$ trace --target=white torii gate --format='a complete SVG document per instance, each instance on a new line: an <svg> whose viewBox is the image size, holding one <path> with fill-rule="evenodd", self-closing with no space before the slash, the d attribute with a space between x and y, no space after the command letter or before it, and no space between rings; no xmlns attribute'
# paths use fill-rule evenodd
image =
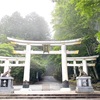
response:
<svg viewBox="0 0 100 100"><path fill-rule="evenodd" d="M94 72L97 79L99 79L98 75L96 71L95 66L96 62L95 64L96 59L100 56L98 55L96 55L94 56L79 57L67 57L67 66L72 67L73 67L74 72L75 76L77 76L76 73L76 67L82 67L84 72L88 75L88 67L93 67ZM80 63L79 64L79 62L80 62Z"/></svg>
<svg viewBox="0 0 100 100"><path fill-rule="evenodd" d="M14 53L25 54L26 58L25 56L25 61L24 76L24 81L25 81L29 82L30 76L29 78L30 74L30 60L31 54L61 54L62 56L62 82L67 81L68 81L68 68L66 67L67 65L67 60L66 55L69 54L77 54L78 52L78 50L74 51L69 51L67 50L66 52L66 46L70 45L74 45L79 44L81 43L81 39L68 40L64 41L35 41L21 40L10 38L8 37L7 39L16 44L23 45L27 46L26 47L26 50L24 51L17 51ZM43 49L45 50L41 51L35 51L31 50L31 46L41 46L45 47ZM49 50L49 46L60 46L61 48L61 50L57 51L53 51Z"/></svg>
<svg viewBox="0 0 100 100"><path fill-rule="evenodd" d="M24 67L25 65L25 57L8 57L0 56L0 67L4 67L4 69L3 73L6 73L9 69L11 67Z"/></svg>

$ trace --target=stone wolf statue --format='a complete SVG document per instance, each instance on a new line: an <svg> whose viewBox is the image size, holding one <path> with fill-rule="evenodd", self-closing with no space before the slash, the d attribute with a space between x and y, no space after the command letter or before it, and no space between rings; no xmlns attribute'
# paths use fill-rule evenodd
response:
<svg viewBox="0 0 100 100"><path fill-rule="evenodd" d="M79 76L89 76L83 71L82 67L77 68L79 69Z"/></svg>
<svg viewBox="0 0 100 100"><path fill-rule="evenodd" d="M9 70L2 74L1 77L6 77L7 75L10 76L11 68L9 68Z"/></svg>

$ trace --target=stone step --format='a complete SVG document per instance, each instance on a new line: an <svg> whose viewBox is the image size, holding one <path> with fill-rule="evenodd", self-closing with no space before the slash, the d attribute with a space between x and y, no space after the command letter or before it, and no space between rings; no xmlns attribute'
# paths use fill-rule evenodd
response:
<svg viewBox="0 0 100 100"><path fill-rule="evenodd" d="M80 93L82 94L0 94L0 99L83 99L81 98L86 99L92 99L95 98L93 99L99 98L100 100L100 94L94 94L88 93L90 94L86 94Z"/></svg>

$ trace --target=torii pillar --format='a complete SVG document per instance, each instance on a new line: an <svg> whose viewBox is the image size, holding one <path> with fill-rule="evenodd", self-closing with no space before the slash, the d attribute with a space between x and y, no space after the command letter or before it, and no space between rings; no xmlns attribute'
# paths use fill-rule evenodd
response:
<svg viewBox="0 0 100 100"><path fill-rule="evenodd" d="M25 57L26 55L25 59L26 57L25 62L24 73L23 84L23 88L29 88L30 74L30 65L31 51L31 46L32 45L28 44L26 46L26 53Z"/></svg>
<svg viewBox="0 0 100 100"><path fill-rule="evenodd" d="M70 90L69 86L68 75L68 70L67 63L67 59L66 55L67 57L66 50L66 45L62 44L61 48L61 52L62 64L62 84L63 88L62 86L61 90Z"/></svg>
<svg viewBox="0 0 100 100"><path fill-rule="evenodd" d="M87 62L84 58L82 62L83 64L83 70L88 76L88 73Z"/></svg>
<svg viewBox="0 0 100 100"><path fill-rule="evenodd" d="M9 69L9 65L8 67L9 63L9 60L7 58L5 61L4 73L6 73Z"/></svg>

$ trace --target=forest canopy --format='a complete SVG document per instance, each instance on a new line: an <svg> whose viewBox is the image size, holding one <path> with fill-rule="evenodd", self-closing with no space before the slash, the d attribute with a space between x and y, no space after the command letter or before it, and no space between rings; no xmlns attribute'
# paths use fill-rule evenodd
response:
<svg viewBox="0 0 100 100"><path fill-rule="evenodd" d="M31 13L25 16L25 18L22 17L19 12L15 12L10 16L7 15L2 18L0 22L0 34L4 34L3 35L5 34L7 36L17 38L28 40L46 40L50 39L50 33L49 28L47 22L44 20L45 19L34 12Z"/></svg>

